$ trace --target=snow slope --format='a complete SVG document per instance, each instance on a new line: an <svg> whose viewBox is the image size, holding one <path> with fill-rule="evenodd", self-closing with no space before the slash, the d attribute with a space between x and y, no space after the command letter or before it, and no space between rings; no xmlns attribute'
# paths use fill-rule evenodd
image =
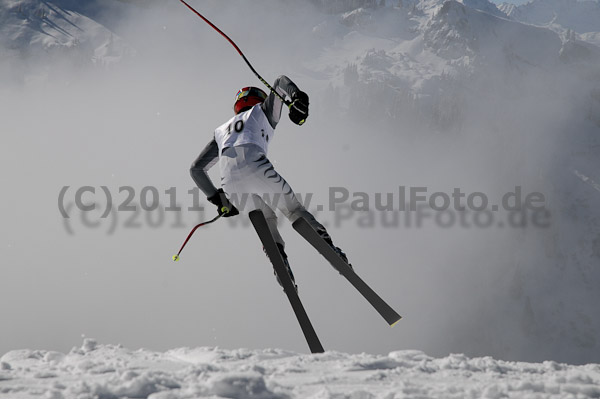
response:
<svg viewBox="0 0 600 399"><path fill-rule="evenodd" d="M253 399L324 399L467 398L597 398L600 394L600 365L573 366L554 362L532 363L498 361L490 357L472 358L456 354L441 358L433 358L419 351L394 351L385 356L362 354L352 355L336 352L313 355L304 355L276 349L254 350L242 349L230 350L208 347L175 349L165 352L157 352L144 349L132 350L118 346L97 344L94 340L86 339L81 348L74 348L67 354L41 350L17 350L4 354L0 359L0 397L9 399L50 398L110 399L125 398L171 399L214 398Z"/></svg>
<svg viewBox="0 0 600 399"><path fill-rule="evenodd" d="M550 90L561 74L585 81L593 88L597 85L596 76L600 59L600 49L583 41L576 35L561 36L552 30L502 18L493 13L482 11L484 2L475 2L476 7L471 7L469 2L425 0L403 3L403 7L361 8L341 14L339 20L329 19L316 26L312 32L328 46L319 57L304 61L305 66L333 83L337 97L323 101L340 103L348 108L349 114L364 117L371 116L372 120L396 119L407 125L412 121L419 125L426 124L441 131L461 128L466 120L476 115L466 103L501 99L507 96L522 98L537 93L539 89L525 90L522 86L539 79L536 85L545 86ZM386 98L381 107L372 107L373 98ZM568 63L577 64L579 69L568 67ZM504 93L514 88L513 93ZM566 86L573 87L570 81Z"/></svg>
<svg viewBox="0 0 600 399"><path fill-rule="evenodd" d="M545 25L556 24L579 33L596 32L600 32L600 2L597 0L534 0L518 6L505 3L499 6L499 9L504 12L507 16L518 21L539 25Z"/></svg>
<svg viewBox="0 0 600 399"><path fill-rule="evenodd" d="M0 0L0 47L13 54L37 59L41 56L50 57L55 59L76 53L82 61L107 65L121 61L122 56L132 56L133 50L123 42L121 38L110 29L101 23L102 18L94 7L96 2L82 2L64 1L42 2L34 0Z"/></svg>
<svg viewBox="0 0 600 399"><path fill-rule="evenodd" d="M498 8L511 19L525 23L546 27L561 32L570 30L580 34L582 39L596 44L600 44L596 36L600 30L600 2L597 0L534 0L525 4L517 5L506 3L501 4Z"/></svg>

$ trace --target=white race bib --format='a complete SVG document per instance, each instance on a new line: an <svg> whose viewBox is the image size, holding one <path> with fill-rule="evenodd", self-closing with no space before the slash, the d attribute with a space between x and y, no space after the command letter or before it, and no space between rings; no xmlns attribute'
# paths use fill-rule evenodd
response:
<svg viewBox="0 0 600 399"><path fill-rule="evenodd" d="M221 154L224 148L238 146L244 144L256 144L267 154L269 141L273 139L274 131L262 109L259 103L250 109L235 116L227 122L216 129L214 134L216 142L218 146L219 154Z"/></svg>

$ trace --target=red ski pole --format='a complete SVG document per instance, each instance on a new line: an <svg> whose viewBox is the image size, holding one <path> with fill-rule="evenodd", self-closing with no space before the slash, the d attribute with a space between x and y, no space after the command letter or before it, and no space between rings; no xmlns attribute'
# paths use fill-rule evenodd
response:
<svg viewBox="0 0 600 399"><path fill-rule="evenodd" d="M266 81L262 77L254 68L240 49L231 38L230 38L222 31L215 25L191 6L187 2L183 0L178 0L183 4L199 17L203 20L220 34L233 46L243 59L251 70L264 85L272 92L278 97L289 107L292 103L288 101L280 94Z"/></svg>
<svg viewBox="0 0 600 399"><path fill-rule="evenodd" d="M180 257L179 256L185 246L190 239L191 237L198 228L209 224L214 222L217 220L227 212L222 213L224 214L220 214L208 221L203 222L196 225L190 232L181 247L177 254L172 257L173 261L178 261ZM223 207L226 209L228 208Z"/></svg>

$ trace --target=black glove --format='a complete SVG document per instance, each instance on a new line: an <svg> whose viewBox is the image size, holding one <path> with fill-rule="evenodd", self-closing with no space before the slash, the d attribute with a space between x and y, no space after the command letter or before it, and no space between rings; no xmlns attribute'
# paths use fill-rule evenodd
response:
<svg viewBox="0 0 600 399"><path fill-rule="evenodd" d="M218 214L224 217L229 217L234 216L239 214L238 209L227 199L223 189L218 189L216 193L212 196L207 198L208 201L217 206L218 210Z"/></svg>
<svg viewBox="0 0 600 399"><path fill-rule="evenodd" d="M308 116L309 100L308 95L301 91L297 91L292 97L292 102L289 106L289 117L292 122L298 125L304 124Z"/></svg>

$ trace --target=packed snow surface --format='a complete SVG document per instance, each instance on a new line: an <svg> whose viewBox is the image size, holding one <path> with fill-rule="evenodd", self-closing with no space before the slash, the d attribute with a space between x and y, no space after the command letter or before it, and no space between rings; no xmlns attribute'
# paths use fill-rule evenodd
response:
<svg viewBox="0 0 600 399"><path fill-rule="evenodd" d="M72 349L68 354L41 350L13 350L0 357L0 397L16 399L29 398L147 398L151 399L206 398L266 399L271 398L350 398L354 399L387 398L600 398L600 364L575 366L548 361L541 363L507 362L488 357L469 358L461 354L452 354L446 357L434 358L415 350L394 351L385 356L331 352L315 355L302 354L276 349L255 350L243 349L227 350L213 347L183 348L160 352L142 349L134 350L112 345L101 345L90 339L85 339L81 347Z"/></svg>

